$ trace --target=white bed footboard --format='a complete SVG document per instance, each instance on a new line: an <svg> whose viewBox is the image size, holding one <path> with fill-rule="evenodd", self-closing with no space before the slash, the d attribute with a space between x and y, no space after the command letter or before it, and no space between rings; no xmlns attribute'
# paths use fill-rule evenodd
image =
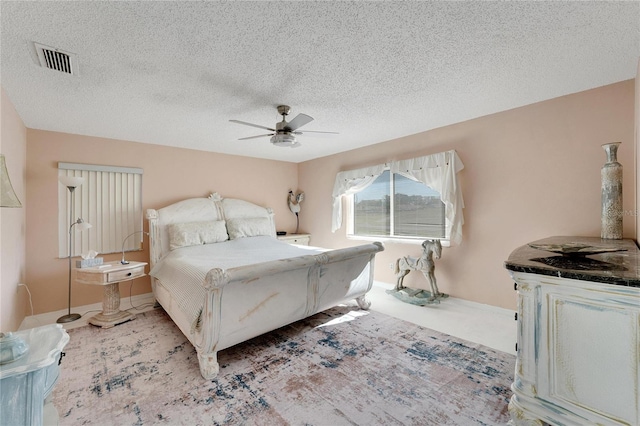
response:
<svg viewBox="0 0 640 426"><path fill-rule="evenodd" d="M362 309L367 309L369 305L364 296L370 290L373 280L373 260L376 253L383 250L381 242L366 245L330 251L325 253L275 261L224 270L215 268L208 273L205 285L207 294L200 325L196 331L192 342L197 349L202 377L211 378L218 374L217 352L221 350L350 300L356 299Z"/></svg>

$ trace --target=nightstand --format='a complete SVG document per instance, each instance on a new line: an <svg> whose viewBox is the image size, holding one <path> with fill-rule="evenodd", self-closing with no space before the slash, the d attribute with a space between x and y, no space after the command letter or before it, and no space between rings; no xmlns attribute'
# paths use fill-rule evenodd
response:
<svg viewBox="0 0 640 426"><path fill-rule="evenodd" d="M286 234L288 235L277 236L277 239L290 244L303 245L309 245L310 239L311 234Z"/></svg>
<svg viewBox="0 0 640 426"><path fill-rule="evenodd" d="M119 310L120 302L120 298L119 283L142 277L146 275L144 269L147 263L143 262L131 262L124 265L119 262L113 262L93 267L76 269L76 281L84 284L99 285L104 286L103 303L103 311L89 319L88 323L105 328L109 328L121 323L134 319L136 316L128 312Z"/></svg>
<svg viewBox="0 0 640 426"><path fill-rule="evenodd" d="M57 381L59 376L62 351L69 340L69 336L59 323L26 330L18 331L12 334L23 339L29 347L28 352L23 357L0 366L0 425L28 425L57 424L58 414L52 403L47 400Z"/></svg>

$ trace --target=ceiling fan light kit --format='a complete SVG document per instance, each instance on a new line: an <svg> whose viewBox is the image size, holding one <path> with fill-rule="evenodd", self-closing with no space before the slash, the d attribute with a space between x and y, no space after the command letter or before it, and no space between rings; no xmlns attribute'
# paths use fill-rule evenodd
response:
<svg viewBox="0 0 640 426"><path fill-rule="evenodd" d="M300 144L293 135L285 133L275 134L277 135L272 136L270 140L273 145L280 147L289 147L293 148L301 146Z"/></svg>
<svg viewBox="0 0 640 426"><path fill-rule="evenodd" d="M296 139L295 135L300 135L306 133L310 133L337 134L337 132L309 131L303 132L296 130L314 120L308 115L300 113L289 122L285 120L290 111L289 105L279 105L277 108L278 114L282 115L282 121L277 123L275 128L268 127L238 120L229 120L232 122L271 131L272 133L260 135L241 138L238 140L247 140L262 137L271 136L270 142L275 146L296 148L302 145Z"/></svg>

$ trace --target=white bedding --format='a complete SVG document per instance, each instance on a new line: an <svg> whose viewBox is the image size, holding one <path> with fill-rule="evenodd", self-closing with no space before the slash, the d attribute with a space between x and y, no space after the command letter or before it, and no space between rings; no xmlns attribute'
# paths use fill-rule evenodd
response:
<svg viewBox="0 0 640 426"><path fill-rule="evenodd" d="M170 252L156 263L149 274L158 280L165 289L170 292L180 308L188 317L193 328L197 324L204 302L206 292L203 286L207 273L214 268L219 268L225 270L236 267L276 260L320 253L325 250L313 247L295 246L278 240L270 236L257 236L231 240L213 244L205 244L179 248Z"/></svg>

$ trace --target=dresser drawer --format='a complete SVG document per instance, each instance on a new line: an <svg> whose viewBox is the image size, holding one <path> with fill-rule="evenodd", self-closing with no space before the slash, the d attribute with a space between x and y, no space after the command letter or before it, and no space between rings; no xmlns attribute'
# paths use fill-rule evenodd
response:
<svg viewBox="0 0 640 426"><path fill-rule="evenodd" d="M107 282L118 282L124 280L132 279L136 277L144 275L144 265L141 265L134 268L123 270L111 272L107 273Z"/></svg>
<svg viewBox="0 0 640 426"><path fill-rule="evenodd" d="M291 244L306 245L309 245L310 238L308 237L299 237L289 240L290 245Z"/></svg>
<svg viewBox="0 0 640 426"><path fill-rule="evenodd" d="M96 267L82 268L75 269L76 281L85 284L106 285L129 280L140 277L145 276L144 269L147 264L143 262L131 262L130 264L122 265L118 262L101 265Z"/></svg>

